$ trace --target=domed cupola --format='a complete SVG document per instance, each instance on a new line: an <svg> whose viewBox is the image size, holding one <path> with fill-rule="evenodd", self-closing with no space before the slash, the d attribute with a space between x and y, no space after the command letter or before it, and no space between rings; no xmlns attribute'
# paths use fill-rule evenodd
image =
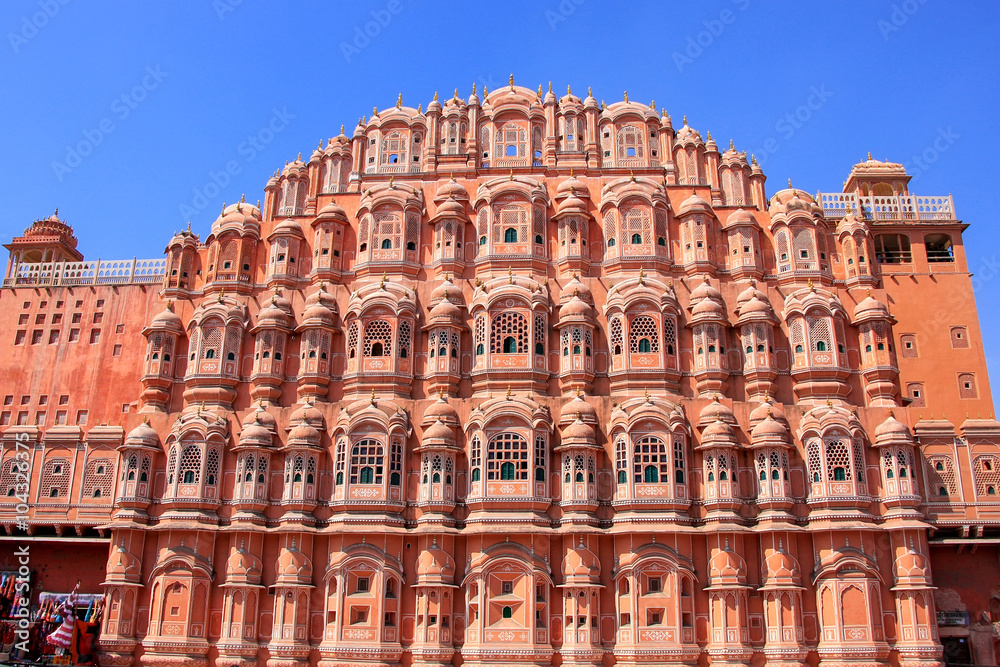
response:
<svg viewBox="0 0 1000 667"><path fill-rule="evenodd" d="M456 570L455 562L451 555L449 554L437 544L437 537L434 537L430 547L421 552L417 560L417 586L449 586L454 585L454 578Z"/></svg>
<svg viewBox="0 0 1000 667"><path fill-rule="evenodd" d="M601 567L600 562L596 554L585 546L581 538L579 545L568 549L561 565L564 586L597 586L601 584Z"/></svg>

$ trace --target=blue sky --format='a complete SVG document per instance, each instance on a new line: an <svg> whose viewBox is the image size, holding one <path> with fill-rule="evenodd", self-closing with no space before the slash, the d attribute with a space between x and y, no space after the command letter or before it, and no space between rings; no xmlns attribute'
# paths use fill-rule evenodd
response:
<svg viewBox="0 0 1000 667"><path fill-rule="evenodd" d="M208 0L182 3L86 2L79 0L11 0L0 5L0 201L0 237L5 241L57 207L75 229L87 258L159 257L172 232L188 223L203 236L224 202L260 199L269 174L346 126L349 133L360 116L394 104L400 92L407 105L430 102L435 92L469 94L471 85L497 87L513 72L517 83L533 87L550 82L559 94L570 84L581 96L590 85L599 100L651 100L725 146L732 137L738 149L756 153L768 177L769 195L788 182L812 192L838 190L852 165L867 154L907 164L917 175L910 187L917 194L954 194L958 216L972 225L965 235L988 350L1000 347L999 253L992 220L998 161L983 157L980 147L1000 144L997 120L1000 4L923 0L817 3L720 0L690 3L541 0L497 3L402 1L268 3L256 0ZM993 387L1000 387L1000 355L991 353Z"/></svg>

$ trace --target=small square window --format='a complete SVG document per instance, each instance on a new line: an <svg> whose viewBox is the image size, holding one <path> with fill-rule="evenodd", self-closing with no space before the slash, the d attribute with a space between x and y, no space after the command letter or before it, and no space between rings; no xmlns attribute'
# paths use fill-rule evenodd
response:
<svg viewBox="0 0 1000 667"><path fill-rule="evenodd" d="M118 334L124 334L125 332L125 325L123 324L117 324L116 327L115 333Z"/></svg>
<svg viewBox="0 0 1000 667"><path fill-rule="evenodd" d="M45 300L44 300L40 302L39 307L42 308L46 308L48 304L49 303Z"/></svg>
<svg viewBox="0 0 1000 667"><path fill-rule="evenodd" d="M8 405L12 405L13 401L13 395L6 395L3 400L3 405L7 406Z"/></svg>
<svg viewBox="0 0 1000 667"><path fill-rule="evenodd" d="M61 313L56 313L58 314L54 314L52 320L52 324L56 325L61 324L61 323L63 316Z"/></svg>
<svg viewBox="0 0 1000 667"><path fill-rule="evenodd" d="M18 330L15 335L15 345L23 345L25 341L26 334L26 330Z"/></svg>
<svg viewBox="0 0 1000 667"><path fill-rule="evenodd" d="M44 425L46 420L46 411L37 411L35 417L35 425Z"/></svg>
<svg viewBox="0 0 1000 667"><path fill-rule="evenodd" d="M76 423L81 426L87 424L88 416L88 410L79 410L77 413Z"/></svg>
<svg viewBox="0 0 1000 667"><path fill-rule="evenodd" d="M60 395L59 400L59 405L68 405L69 401L69 396L67 395Z"/></svg>
<svg viewBox="0 0 1000 667"><path fill-rule="evenodd" d="M58 302L57 300L56 307L59 308L63 308L64 306L64 301L60 300Z"/></svg>
<svg viewBox="0 0 1000 667"><path fill-rule="evenodd" d="M101 330L99 329L92 329L90 335L90 344L95 344L99 342L100 338Z"/></svg>
<svg viewBox="0 0 1000 667"><path fill-rule="evenodd" d="M22 395L20 398L20 404L23 405L28 405L30 401L30 395Z"/></svg>
<svg viewBox="0 0 1000 667"><path fill-rule="evenodd" d="M76 324L81 323L82 319L82 314L80 313L74 313L72 316L71 323Z"/></svg>
<svg viewBox="0 0 1000 667"><path fill-rule="evenodd" d="M17 425L24 426L28 425L28 411L19 411L17 417Z"/></svg>
<svg viewBox="0 0 1000 667"><path fill-rule="evenodd" d="M18 324L23 326L24 325L28 324L29 319L29 315L27 313L23 313L19 315Z"/></svg>
<svg viewBox="0 0 1000 667"><path fill-rule="evenodd" d="M69 342L76 342L79 340L80 330L78 329L71 329L69 335Z"/></svg>
<svg viewBox="0 0 1000 667"><path fill-rule="evenodd" d="M116 356L121 356L122 350L122 346L121 344L117 344L113 346L113 356L118 357Z"/></svg>
<svg viewBox="0 0 1000 667"><path fill-rule="evenodd" d="M26 309L30 308L31 304L31 302L29 301L24 301L22 307L24 309Z"/></svg>
<svg viewBox="0 0 1000 667"><path fill-rule="evenodd" d="M83 300L76 300L75 304L75 308L82 308L83 304Z"/></svg>
<svg viewBox="0 0 1000 667"><path fill-rule="evenodd" d="M105 302L105 300L103 299L98 299L96 303L96 307L99 308L103 307Z"/></svg>
<svg viewBox="0 0 1000 667"><path fill-rule="evenodd" d="M55 419L55 425L65 425L67 422L67 410L60 410L56 412Z"/></svg>
<svg viewBox="0 0 1000 667"><path fill-rule="evenodd" d="M37 314L35 318L35 324L43 324L45 320L45 314Z"/></svg>
<svg viewBox="0 0 1000 667"><path fill-rule="evenodd" d="M93 316L93 324L99 324L102 322L103 318L103 313L101 312L95 312Z"/></svg>
<svg viewBox="0 0 1000 667"><path fill-rule="evenodd" d="M356 592L362 593L369 591L370 581L368 577L358 577L357 581L357 585Z"/></svg>
<svg viewBox="0 0 1000 667"><path fill-rule="evenodd" d="M55 329L51 330L50 329L48 342L51 346L51 344L57 344L59 339L59 330Z"/></svg>
<svg viewBox="0 0 1000 667"><path fill-rule="evenodd" d="M38 404L41 405L47 405L48 401L48 396L46 395L41 395L38 400Z"/></svg>
<svg viewBox="0 0 1000 667"><path fill-rule="evenodd" d="M36 330L32 332L31 344L34 345L41 344L43 335L44 332L40 330Z"/></svg>
<svg viewBox="0 0 1000 667"><path fill-rule="evenodd" d="M11 411L4 411L0 413L0 426L5 426L10 425L11 417Z"/></svg>
<svg viewBox="0 0 1000 667"><path fill-rule="evenodd" d="M123 403L122 406L121 412L124 413L128 413L130 410L130 404L128 403Z"/></svg>

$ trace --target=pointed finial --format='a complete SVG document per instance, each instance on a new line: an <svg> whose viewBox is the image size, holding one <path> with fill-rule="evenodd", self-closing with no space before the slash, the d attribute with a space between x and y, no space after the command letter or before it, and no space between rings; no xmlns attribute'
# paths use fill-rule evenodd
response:
<svg viewBox="0 0 1000 667"><path fill-rule="evenodd" d="M537 90L536 95L539 100L542 98L542 88L541 84L539 84Z"/></svg>
<svg viewBox="0 0 1000 667"><path fill-rule="evenodd" d="M588 97L592 97L592 90L590 86L588 86Z"/></svg>
<svg viewBox="0 0 1000 667"><path fill-rule="evenodd" d="M417 112L418 114L422 114L422 103L418 103Z"/></svg>
<svg viewBox="0 0 1000 667"><path fill-rule="evenodd" d="M571 87L570 85L567 85L567 95L571 95L572 94ZM551 81L550 84L551 86ZM551 88L550 89L551 91Z"/></svg>
<svg viewBox="0 0 1000 667"><path fill-rule="evenodd" d="M475 95L477 94L477 87L475 82L473 82L472 87L472 94Z"/></svg>
<svg viewBox="0 0 1000 667"><path fill-rule="evenodd" d="M654 112L656 110L655 101L655 100L651 100L650 107Z"/></svg>
<svg viewBox="0 0 1000 667"><path fill-rule="evenodd" d="M387 280L385 271L383 272L380 284L380 289L385 289L386 281Z"/></svg>
<svg viewBox="0 0 1000 667"><path fill-rule="evenodd" d="M830 409L831 408L833 407L833 403L832 399L828 398L827 401L827 405Z"/></svg>
<svg viewBox="0 0 1000 667"><path fill-rule="evenodd" d="M806 284L811 292L815 292L815 286L811 277Z"/></svg>
<svg viewBox="0 0 1000 667"><path fill-rule="evenodd" d="M378 111L377 106L374 106L373 109L373 118L378 116Z"/></svg>
<svg viewBox="0 0 1000 667"><path fill-rule="evenodd" d="M733 139L730 139L729 146L730 150L735 150L734 148L734 144Z"/></svg>
<svg viewBox="0 0 1000 667"><path fill-rule="evenodd" d="M297 156L296 161L301 162L301 152L299 152Z"/></svg>
<svg viewBox="0 0 1000 667"><path fill-rule="evenodd" d="M627 90L625 90L623 96L624 96L624 100L627 104L629 102L629 98Z"/></svg>
<svg viewBox="0 0 1000 667"><path fill-rule="evenodd" d="M793 188L792 183L790 178L788 178L788 188L791 189Z"/></svg>
<svg viewBox="0 0 1000 667"><path fill-rule="evenodd" d="M457 88L455 88L453 94L453 99L457 101L459 99L458 92Z"/></svg>
<svg viewBox="0 0 1000 667"><path fill-rule="evenodd" d="M872 156L870 151L868 151L867 156L868 161L872 161Z"/></svg>
<svg viewBox="0 0 1000 667"><path fill-rule="evenodd" d="M375 388L373 388L371 393L370 402L371 406L375 406L377 405L376 392Z"/></svg>
<svg viewBox="0 0 1000 667"><path fill-rule="evenodd" d="M514 87L514 76L512 72L509 76L509 84L512 91Z"/></svg>
<svg viewBox="0 0 1000 667"><path fill-rule="evenodd" d="M433 99L434 101L438 101L439 100L439 96L438 91L435 91Z"/></svg>
<svg viewBox="0 0 1000 667"><path fill-rule="evenodd" d="M756 166L758 164L756 159L755 154L751 154L751 164Z"/></svg>
<svg viewBox="0 0 1000 667"><path fill-rule="evenodd" d="M706 137L707 141L712 141L712 136L710 131L708 131Z"/></svg>
<svg viewBox="0 0 1000 667"><path fill-rule="evenodd" d="M484 102L485 100L485 99L488 95L488 88L486 84L484 84Z"/></svg>
<svg viewBox="0 0 1000 667"><path fill-rule="evenodd" d="M402 95L400 92L397 97L396 108L401 108L402 106Z"/></svg>
<svg viewBox="0 0 1000 667"><path fill-rule="evenodd" d="M638 281L640 285L644 285L643 279L644 281L644 267L640 266L638 277Z"/></svg>
<svg viewBox="0 0 1000 667"><path fill-rule="evenodd" d="M507 387L506 394L506 398L508 401L511 397L512 393L511 386L509 385Z"/></svg>
<svg viewBox="0 0 1000 667"><path fill-rule="evenodd" d="M633 170L630 170L630 182L636 182L636 179Z"/></svg>
<svg viewBox="0 0 1000 667"><path fill-rule="evenodd" d="M688 120L686 115L687 114L683 115L683 125L686 126L688 125Z"/></svg>
<svg viewBox="0 0 1000 667"><path fill-rule="evenodd" d="M651 403L651 400L648 388L644 390L644 394L646 404Z"/></svg>
<svg viewBox="0 0 1000 667"><path fill-rule="evenodd" d="M510 170L510 173L509 180L513 181L514 179L514 171L512 167Z"/></svg>
<svg viewBox="0 0 1000 667"><path fill-rule="evenodd" d="M394 189L394 176L393 174L390 178L389 185L390 189Z"/></svg>

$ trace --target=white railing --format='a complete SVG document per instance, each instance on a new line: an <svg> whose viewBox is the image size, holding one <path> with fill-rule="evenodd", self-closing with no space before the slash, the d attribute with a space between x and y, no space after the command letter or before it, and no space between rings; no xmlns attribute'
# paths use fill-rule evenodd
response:
<svg viewBox="0 0 1000 667"><path fill-rule="evenodd" d="M66 262L25 263L16 266L13 276L4 279L3 287L34 286L109 285L140 284L151 284L160 282L166 272L166 258L160 259L148 259Z"/></svg>
<svg viewBox="0 0 1000 667"><path fill-rule="evenodd" d="M866 218L873 220L956 220L952 196L922 196L912 195L890 196L859 196L853 193L819 193L821 205L827 218L842 218L852 209L864 214Z"/></svg>

